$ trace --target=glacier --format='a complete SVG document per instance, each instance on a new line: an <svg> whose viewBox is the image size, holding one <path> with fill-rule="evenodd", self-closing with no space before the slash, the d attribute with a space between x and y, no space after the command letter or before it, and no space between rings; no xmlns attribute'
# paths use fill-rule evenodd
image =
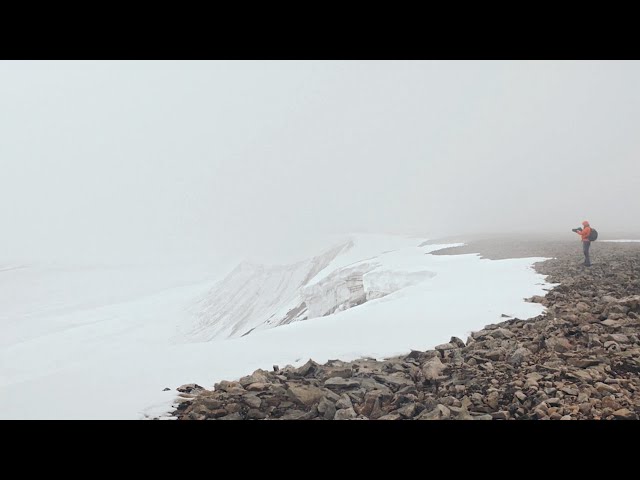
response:
<svg viewBox="0 0 640 480"><path fill-rule="evenodd" d="M318 362L339 358L347 361L364 356L382 358L411 351L430 349L454 335L464 339L472 331L500 321L501 314L526 319L542 313L544 306L523 300L534 295L544 295L551 286L531 265L545 258L485 259L476 254L454 255L431 255L435 251L452 245L428 242L423 238L388 235L353 235L337 239L317 255L281 266L242 262L225 275L174 276L170 271L132 272L115 271L98 282L99 272L75 270L37 275L33 269L5 265L0 272L0 283L4 288L0 307L0 418L89 419L167 418L175 398L177 385L194 382L209 388L218 380L238 378L258 368L302 364L311 357Z"/></svg>
<svg viewBox="0 0 640 480"><path fill-rule="evenodd" d="M182 327L182 334L185 341L208 341L218 338L229 338L248 335L252 332L325 316L356 307L372 300L380 298L433 277L435 273L427 270L413 259L403 264L398 254L400 248L410 248L405 245L394 245L388 250L376 256L351 262L362 248L362 244L374 241L374 236L365 237L361 236L333 247L315 257L289 265L266 266L243 262L193 306L195 321ZM414 240L411 245L419 255L440 247L416 247ZM345 256L350 263L345 265Z"/></svg>

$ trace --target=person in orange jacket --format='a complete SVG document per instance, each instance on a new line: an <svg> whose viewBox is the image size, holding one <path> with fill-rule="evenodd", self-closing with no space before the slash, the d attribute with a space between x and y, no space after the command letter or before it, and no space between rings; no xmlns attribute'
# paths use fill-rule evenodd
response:
<svg viewBox="0 0 640 480"><path fill-rule="evenodd" d="M585 257L584 266L590 267L591 265L589 253L590 246L591 242L590 239L591 229L588 221L582 221L583 228L576 229L572 230L581 236L583 248L583 252Z"/></svg>

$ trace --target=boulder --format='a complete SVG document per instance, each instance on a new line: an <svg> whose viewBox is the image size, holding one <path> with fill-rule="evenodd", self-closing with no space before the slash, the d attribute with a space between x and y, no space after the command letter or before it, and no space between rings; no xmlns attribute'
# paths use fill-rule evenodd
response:
<svg viewBox="0 0 640 480"><path fill-rule="evenodd" d="M341 377L332 377L324 381L324 385L326 388L337 389L345 389L356 388L360 386L360 382L353 380Z"/></svg>
<svg viewBox="0 0 640 480"><path fill-rule="evenodd" d="M246 390L251 392L262 391L268 390L271 386L273 384L261 382L255 382L257 383L252 383L248 385L247 384Z"/></svg>
<svg viewBox="0 0 640 480"><path fill-rule="evenodd" d="M241 378L238 382L242 387L246 388L248 385L256 383L270 383L267 371L261 370L256 370L253 374Z"/></svg>
<svg viewBox="0 0 640 480"><path fill-rule="evenodd" d="M590 308L588 304L584 302L580 302L576 304L576 309L580 312L586 312L590 310Z"/></svg>
<svg viewBox="0 0 640 480"><path fill-rule="evenodd" d="M185 384L180 386L176 389L178 392L187 393L192 393L195 391L200 391L204 390L204 388L194 383L189 383L191 384Z"/></svg>
<svg viewBox="0 0 640 480"><path fill-rule="evenodd" d="M219 420L242 420L244 419L240 412L236 412L234 413L228 414L228 415L220 417Z"/></svg>
<svg viewBox="0 0 640 480"><path fill-rule="evenodd" d="M434 357L430 359L423 365L422 370L425 380L434 380L438 378L446 367L441 361L439 357Z"/></svg>
<svg viewBox="0 0 640 480"><path fill-rule="evenodd" d="M380 382L385 385L389 386L392 390L397 389L408 386L415 386L415 383L410 379L403 376L395 375L374 375L374 379Z"/></svg>
<svg viewBox="0 0 640 480"><path fill-rule="evenodd" d="M545 345L548 350L559 352L564 352L568 351L572 349L571 343L565 338L561 337L550 337L545 340Z"/></svg>
<svg viewBox="0 0 640 480"><path fill-rule="evenodd" d="M405 418L413 418L419 411L418 407L416 403L410 403L402 407L394 412Z"/></svg>
<svg viewBox="0 0 640 480"><path fill-rule="evenodd" d="M510 364L518 366L524 361L528 360L532 356L532 352L528 348L524 347L517 348L509 357L508 361Z"/></svg>
<svg viewBox="0 0 640 480"><path fill-rule="evenodd" d="M358 416L357 415L353 408L349 408L345 409L340 409L336 411L334 418L334 420L345 420L354 419Z"/></svg>
<svg viewBox="0 0 640 480"><path fill-rule="evenodd" d="M303 404L307 406L311 406L319 402L324 396L324 392L318 387L307 385L302 385L290 383L288 385L287 394L295 402Z"/></svg>
<svg viewBox="0 0 640 480"><path fill-rule="evenodd" d="M435 350L440 351L452 350L453 349L458 348L455 344L451 343L446 343L444 344L436 345Z"/></svg>
<svg viewBox="0 0 640 480"><path fill-rule="evenodd" d="M632 412L628 409L627 408L623 408L613 412L613 415L615 419L622 420L633 420L637 418L636 414Z"/></svg>
<svg viewBox="0 0 640 480"><path fill-rule="evenodd" d="M260 408L262 401L257 395L253 394L248 394L244 396L243 396L242 400L251 408L257 409Z"/></svg>
<svg viewBox="0 0 640 480"><path fill-rule="evenodd" d="M342 394L335 404L336 409L348 409L353 407L352 401L351 401L350 397L346 394Z"/></svg>
<svg viewBox="0 0 640 480"><path fill-rule="evenodd" d="M317 409L320 415L327 420L330 420L334 418L336 411L336 407L333 402L329 401L326 397L323 397L317 405Z"/></svg>
<svg viewBox="0 0 640 480"><path fill-rule="evenodd" d="M378 420L401 420L402 418L402 416L394 412L386 415L381 416Z"/></svg>
<svg viewBox="0 0 640 480"><path fill-rule="evenodd" d="M322 368L319 364L310 359L304 364L304 365L296 369L295 368L295 373L303 377L312 376L318 371Z"/></svg>
<svg viewBox="0 0 640 480"><path fill-rule="evenodd" d="M451 418L451 410L444 405L438 404L434 409L428 412L427 410L424 411L415 419L420 420L445 420Z"/></svg>

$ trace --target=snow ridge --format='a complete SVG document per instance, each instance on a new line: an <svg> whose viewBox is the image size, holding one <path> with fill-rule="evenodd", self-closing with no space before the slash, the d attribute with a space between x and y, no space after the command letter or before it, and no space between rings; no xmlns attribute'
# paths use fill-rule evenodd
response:
<svg viewBox="0 0 640 480"><path fill-rule="evenodd" d="M198 301L194 308L196 321L183 327L178 342L202 342L220 338L228 338L246 336L257 330L323 317L359 306L369 301L379 299L404 288L415 285L434 276L433 272L414 268L403 259L408 247L414 255L423 253L415 239L409 241L409 245L403 244L397 249L387 250L370 256L371 244L378 238L361 236L351 238L315 257L289 265L270 266L242 263Z"/></svg>

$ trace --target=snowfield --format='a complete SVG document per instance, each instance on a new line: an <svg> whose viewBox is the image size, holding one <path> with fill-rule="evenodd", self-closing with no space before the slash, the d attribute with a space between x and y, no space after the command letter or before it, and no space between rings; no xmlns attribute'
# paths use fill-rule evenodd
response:
<svg viewBox="0 0 640 480"><path fill-rule="evenodd" d="M330 359L350 360L363 356L382 358L416 349L423 350L448 341L453 334L465 340L470 331L501 321L501 313L524 319L543 313L541 304L524 302L524 298L544 294L551 286L531 266L543 258L488 260L474 254L446 256L428 254L449 245L422 245L427 239L381 235L354 235L336 242L312 258L289 265L269 266L243 262L225 276L151 271L45 271L17 265L0 265L0 418L87 419L130 419L167 416L179 385L194 382L208 388L221 379L234 379L260 368L302 364L310 358L322 363Z"/></svg>

